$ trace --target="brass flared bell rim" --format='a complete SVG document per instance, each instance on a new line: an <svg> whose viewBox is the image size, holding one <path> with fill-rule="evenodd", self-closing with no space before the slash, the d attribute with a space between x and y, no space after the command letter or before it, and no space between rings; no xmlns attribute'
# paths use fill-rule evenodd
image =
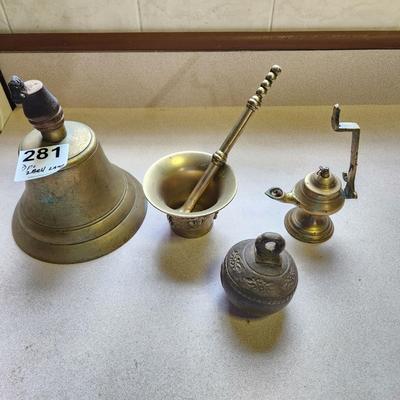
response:
<svg viewBox="0 0 400 400"><path fill-rule="evenodd" d="M158 160L149 168L144 177L143 184L144 193L147 199L155 208L168 215L183 218L191 218L202 217L216 213L225 207L232 201L236 194L237 190L237 183L232 169L227 163L222 167L213 181L218 183L218 197L214 203L209 207L188 213L181 211L179 208L183 203L186 198L181 198L181 203L175 207L167 204L164 186L168 184L168 179L170 179L173 187L175 174L190 175L194 171L199 179L211 160L212 154L198 151L183 151L170 154ZM197 180L192 177L192 185L186 189L186 197L189 195ZM208 188L198 202L201 203L204 196L207 197ZM175 187L177 192L182 189L179 187ZM171 187L171 192L175 189Z"/></svg>
<svg viewBox="0 0 400 400"><path fill-rule="evenodd" d="M68 165L56 173L39 179L28 180L25 184L25 190L15 209L12 225L13 236L18 246L28 254L37 259L58 264L67 264L88 261L104 255L116 249L132 237L142 224L146 211L146 202L141 185L132 175L109 162L95 136L94 132L87 125L77 122L65 121L66 136L61 143L70 144ZM23 140L20 148L31 145L38 147L42 145L41 133L34 129Z"/></svg>
<svg viewBox="0 0 400 400"><path fill-rule="evenodd" d="M25 217L21 201L17 204L12 221L12 232L17 245L27 254L37 259L47 262L59 264L70 264L88 261L101 257L117 249L133 237L142 224L146 214L147 206L140 182L127 172L117 167L113 166L119 173L124 175L126 184L126 190L123 197L116 207L100 219L93 221L88 225L69 229L61 227L57 229L40 225Z"/></svg>

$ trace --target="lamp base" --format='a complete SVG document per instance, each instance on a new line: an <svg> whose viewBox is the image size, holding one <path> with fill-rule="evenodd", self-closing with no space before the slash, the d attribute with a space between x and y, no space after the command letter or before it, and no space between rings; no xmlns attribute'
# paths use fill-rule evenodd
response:
<svg viewBox="0 0 400 400"><path fill-rule="evenodd" d="M321 243L326 241L333 235L334 229L333 223L329 216L325 215L315 215L308 213L299 207L295 207L286 214L284 222L288 233L296 239L306 243Z"/></svg>

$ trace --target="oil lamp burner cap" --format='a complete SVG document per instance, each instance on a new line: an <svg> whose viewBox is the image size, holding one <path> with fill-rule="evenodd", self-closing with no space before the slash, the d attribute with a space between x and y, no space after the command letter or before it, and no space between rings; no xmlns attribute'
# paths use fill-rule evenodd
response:
<svg viewBox="0 0 400 400"><path fill-rule="evenodd" d="M339 179L334 175L330 173L329 168L325 167L319 167L318 171L311 173L306 176L304 180L304 185L311 191L315 193L328 196L340 192L341 188L341 183Z"/></svg>

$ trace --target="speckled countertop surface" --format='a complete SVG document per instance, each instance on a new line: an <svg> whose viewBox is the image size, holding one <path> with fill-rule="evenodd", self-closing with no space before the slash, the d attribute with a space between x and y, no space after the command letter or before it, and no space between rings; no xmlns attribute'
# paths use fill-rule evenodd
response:
<svg viewBox="0 0 400 400"><path fill-rule="evenodd" d="M283 218L290 206L269 200L263 193L269 186L278 185L288 190L307 173L326 163L338 177L348 166L351 135L334 133L330 127L331 106L321 107L264 107L253 118L228 159L238 180L238 193L233 202L220 213L211 232L203 238L190 240L171 234L166 217L150 206L143 226L128 243L112 253L97 260L69 266L54 265L34 260L20 251L12 239L10 225L14 207L23 190L23 184L13 182L18 143L30 127L19 110L14 112L0 138L0 187L1 193L0 228L0 399L269 399L396 399L400 393L400 223L400 185L400 106L342 106L342 119L357 121L362 128L357 181L359 200L351 200L334 216L335 232L331 240L321 245L305 245L289 237L283 226ZM65 109L66 118L85 122L94 129L109 159L130 172L141 181L148 167L163 155L182 150L215 151L240 114L241 108L191 108L181 109ZM219 279L220 264L229 248L238 241L254 237L265 231L281 232L287 240L287 249L296 260L299 271L299 286L292 301L284 311L268 318L249 322L230 315Z"/></svg>

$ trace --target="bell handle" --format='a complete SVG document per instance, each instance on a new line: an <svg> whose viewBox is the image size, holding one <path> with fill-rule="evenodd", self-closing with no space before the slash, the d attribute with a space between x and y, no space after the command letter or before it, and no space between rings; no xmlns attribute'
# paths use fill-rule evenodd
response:
<svg viewBox="0 0 400 400"><path fill-rule="evenodd" d="M16 75L13 75L8 85L12 98L16 104L22 104L24 113L33 127L40 131L43 138L44 144L52 143L52 144L61 142L66 136L66 130L64 126L64 112L56 97L45 87L41 81L37 80L32 80L24 81Z"/></svg>
<svg viewBox="0 0 400 400"><path fill-rule="evenodd" d="M334 131L339 132L352 132L352 140L351 147L350 164L348 172L343 172L343 178L346 183L344 190L345 198L350 199L356 199L358 196L355 190L355 181L356 173L358 162L358 154L360 134L360 128L358 124L354 122L340 122L340 108L339 104L335 104L333 108L331 120L331 124Z"/></svg>
<svg viewBox="0 0 400 400"><path fill-rule="evenodd" d="M261 262L274 261L279 257L280 253L284 250L285 246L285 242L284 238L280 235L276 233L272 232L265 232L257 237L255 242L256 254L256 258L257 262Z"/></svg>

